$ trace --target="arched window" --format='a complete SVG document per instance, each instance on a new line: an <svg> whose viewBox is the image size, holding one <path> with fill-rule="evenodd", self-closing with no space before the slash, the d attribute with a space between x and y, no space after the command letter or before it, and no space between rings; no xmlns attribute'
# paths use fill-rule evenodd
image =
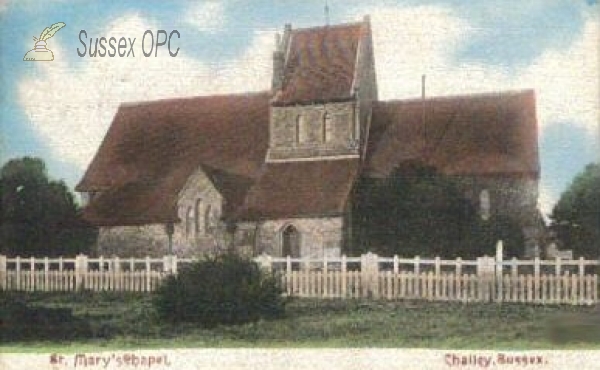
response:
<svg viewBox="0 0 600 370"><path fill-rule="evenodd" d="M331 115L327 112L325 112L323 116L322 129L322 141L325 142L329 142L332 140L333 136L333 121Z"/></svg>
<svg viewBox="0 0 600 370"><path fill-rule="evenodd" d="M308 139L308 128L304 118L303 115L299 114L296 118L296 139L297 143L305 143Z"/></svg>
<svg viewBox="0 0 600 370"><path fill-rule="evenodd" d="M189 238L192 234L193 220L194 216L192 207L188 207L186 215L186 217L185 224L186 222L185 230L186 238Z"/></svg>
<svg viewBox="0 0 600 370"><path fill-rule="evenodd" d="M297 228L292 225L288 225L282 230L281 235L281 246L282 256L291 256L292 258L296 258L300 257L300 253L301 237L300 233Z"/></svg>
<svg viewBox="0 0 600 370"><path fill-rule="evenodd" d="M204 219L204 230L205 234L208 234L210 231L213 225L212 224L212 220L211 207L212 206L208 205L205 210Z"/></svg>
<svg viewBox="0 0 600 370"><path fill-rule="evenodd" d="M490 218L491 208L491 204L489 190L485 189L481 191L480 196L480 215L483 220L487 220Z"/></svg>
<svg viewBox="0 0 600 370"><path fill-rule="evenodd" d="M195 231L198 235L201 229L201 213L202 201L201 199L197 199L195 203L194 213L195 221Z"/></svg>

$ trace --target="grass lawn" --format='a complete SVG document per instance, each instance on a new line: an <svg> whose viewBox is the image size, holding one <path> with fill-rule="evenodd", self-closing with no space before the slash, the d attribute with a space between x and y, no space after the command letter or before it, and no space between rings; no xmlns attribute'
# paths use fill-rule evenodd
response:
<svg viewBox="0 0 600 370"><path fill-rule="evenodd" d="M231 347L358 347L488 349L600 349L600 314L596 307L576 306L543 306L508 304L471 304L413 301L387 302L383 301L293 299L288 305L285 318L242 325L204 329L191 324L172 325L158 322L149 295L116 293L46 294L12 294L13 299L22 299L32 307L70 308L75 316L87 325L89 332L84 338L67 341L5 341L0 344L0 352L66 352L150 348ZM552 340L551 331L562 333L561 340Z"/></svg>

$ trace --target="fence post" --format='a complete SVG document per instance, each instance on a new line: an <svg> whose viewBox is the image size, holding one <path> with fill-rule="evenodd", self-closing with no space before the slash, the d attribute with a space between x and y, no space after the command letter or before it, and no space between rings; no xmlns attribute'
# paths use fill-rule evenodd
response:
<svg viewBox="0 0 600 370"><path fill-rule="evenodd" d="M29 286L29 290L31 291L35 291L35 259L32 255L32 257L30 257L30 267Z"/></svg>
<svg viewBox="0 0 600 370"><path fill-rule="evenodd" d="M146 255L145 264L145 291L147 292L151 291L151 270L150 257Z"/></svg>
<svg viewBox="0 0 600 370"><path fill-rule="evenodd" d="M163 272L171 275L172 271L170 263L170 257L169 255L165 255L164 257L163 255Z"/></svg>
<svg viewBox="0 0 600 370"><path fill-rule="evenodd" d="M76 255L75 268L75 277L76 289L77 291L82 290L85 286L85 281L86 275L88 271L88 265L87 256L83 254Z"/></svg>
<svg viewBox="0 0 600 370"><path fill-rule="evenodd" d="M501 239L497 243L496 247L495 270L496 287L497 287L496 297L496 301L500 303L503 301L503 288L504 290L503 283L503 243Z"/></svg>
<svg viewBox="0 0 600 370"><path fill-rule="evenodd" d="M378 283L378 274L379 270L378 257L377 255L370 252L366 254L361 256L361 272L363 284L363 292L365 292L367 297L371 297L378 298L379 294Z"/></svg>
<svg viewBox="0 0 600 370"><path fill-rule="evenodd" d="M534 261L534 301L537 302L540 300L540 264L540 258L535 256Z"/></svg>
<svg viewBox="0 0 600 370"><path fill-rule="evenodd" d="M178 272L178 260L177 255L171 255L171 269L173 274L177 274Z"/></svg>
<svg viewBox="0 0 600 370"><path fill-rule="evenodd" d="M21 261L20 256L17 256L15 261L16 265L15 267L16 271L16 290L21 290Z"/></svg>
<svg viewBox="0 0 600 370"><path fill-rule="evenodd" d="M4 255L0 255L0 289L3 291L7 290L7 257Z"/></svg>
<svg viewBox="0 0 600 370"><path fill-rule="evenodd" d="M341 294L342 298L346 298L347 290L347 264L346 255L344 254L342 255L341 266L341 273L342 281Z"/></svg>
<svg viewBox="0 0 600 370"><path fill-rule="evenodd" d="M44 260L44 291L48 291L50 290L49 285L49 270L50 272L49 265L49 261L48 257L45 257Z"/></svg>

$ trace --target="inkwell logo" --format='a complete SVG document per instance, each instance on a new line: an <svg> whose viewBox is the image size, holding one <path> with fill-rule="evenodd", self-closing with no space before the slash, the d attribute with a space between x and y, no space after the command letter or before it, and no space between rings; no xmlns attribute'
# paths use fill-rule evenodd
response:
<svg viewBox="0 0 600 370"><path fill-rule="evenodd" d="M47 44L46 41L53 36L59 30L65 26L66 24L62 22L58 22L49 27L46 27L41 34L39 38L33 37L34 41L36 41L34 48L26 53L23 59L25 61L54 61L54 56L51 50L46 47Z"/></svg>

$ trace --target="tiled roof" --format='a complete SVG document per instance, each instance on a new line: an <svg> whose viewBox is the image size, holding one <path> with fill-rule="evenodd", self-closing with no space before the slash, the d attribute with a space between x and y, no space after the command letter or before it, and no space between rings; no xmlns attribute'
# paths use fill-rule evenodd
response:
<svg viewBox="0 0 600 370"><path fill-rule="evenodd" d="M176 209L177 195L190 175L201 165L211 169L212 176L223 195L233 197L235 201L240 202L240 193L249 187L249 183L257 174L263 163L268 144L268 125L270 92L244 95L215 96L167 100L123 106L119 109L105 138L82 180L75 189L82 192L105 191L85 208L85 216L89 221L98 225L119 224L142 224L154 220L158 222L177 220Z"/></svg>
<svg viewBox="0 0 600 370"><path fill-rule="evenodd" d="M350 99L353 95L352 89L361 33L366 26L362 23L350 24L293 30L291 34L291 39L284 69L282 89L277 93L274 99L274 104L283 105L312 102L337 101Z"/></svg>
<svg viewBox="0 0 600 370"><path fill-rule="evenodd" d="M398 101L378 102L374 106L365 167L366 173L376 176L386 176L397 166L405 162L418 161L436 168L443 173L450 175L491 175L539 177L539 162L537 136L537 124L535 108L535 96L532 90L523 91L433 98Z"/></svg>
<svg viewBox="0 0 600 370"><path fill-rule="evenodd" d="M329 215L339 215L343 213L348 197L357 175L359 167L359 159L339 159L334 160L308 161L266 164L261 175L258 180L248 193L244 204L237 213L237 219L267 219L297 217L317 217Z"/></svg>

